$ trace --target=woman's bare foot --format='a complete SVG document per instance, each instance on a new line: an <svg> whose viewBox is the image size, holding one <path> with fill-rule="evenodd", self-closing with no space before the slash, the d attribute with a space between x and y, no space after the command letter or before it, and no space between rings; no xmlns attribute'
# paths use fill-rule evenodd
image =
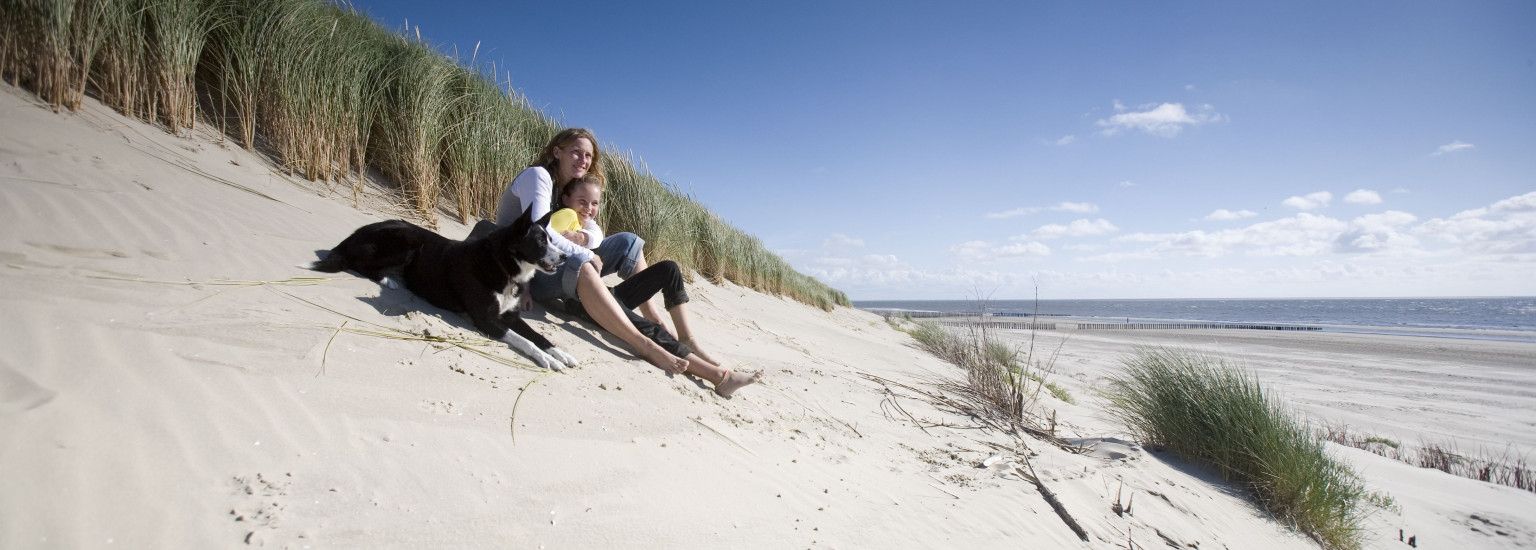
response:
<svg viewBox="0 0 1536 550"><path fill-rule="evenodd" d="M681 343L686 344L696 355L713 364L719 365L721 362L714 358L699 347L695 339L689 338L690 339L681 340Z"/></svg>
<svg viewBox="0 0 1536 550"><path fill-rule="evenodd" d="M760 371L749 374L746 374L734 371L730 371L726 375L724 380L715 386L715 392L720 396L730 398L734 392L743 387L759 382L764 374Z"/></svg>

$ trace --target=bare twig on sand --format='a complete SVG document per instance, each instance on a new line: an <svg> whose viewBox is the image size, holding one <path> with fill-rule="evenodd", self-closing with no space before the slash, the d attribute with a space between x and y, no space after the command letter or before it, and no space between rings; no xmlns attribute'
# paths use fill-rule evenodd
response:
<svg viewBox="0 0 1536 550"><path fill-rule="evenodd" d="M1015 467L1016 472L1025 479L1032 482L1040 492L1042 496L1067 526L1083 541L1089 541L1089 535L1070 514L1054 493L1050 490L1036 474L1031 463L1026 456L1024 462L1028 470L1020 467Z"/></svg>
<svg viewBox="0 0 1536 550"><path fill-rule="evenodd" d="M216 286L311 286L325 283L336 279L332 277L310 276L292 277L280 280L246 280L216 279L205 281L176 281L145 279L144 278L93 274L85 277L97 279L183 286L195 286L199 285Z"/></svg>
<svg viewBox="0 0 1536 550"><path fill-rule="evenodd" d="M346 326L349 321L344 319L341 324L331 336L328 340L322 353L322 358L321 367L315 376L317 377L324 373L329 349L334 340Z"/></svg>
<svg viewBox="0 0 1536 550"><path fill-rule="evenodd" d="M749 448L743 445L734 439L705 423L700 418L689 417L695 422L751 454L756 457L758 455Z"/></svg>
<svg viewBox="0 0 1536 550"><path fill-rule="evenodd" d="M466 351L503 365L539 372L547 372L530 362L514 360L506 356L494 353L490 350L500 348L503 344L477 336L472 337L435 335L426 330L418 333L363 320L317 303L285 292L273 290L284 296L322 310L330 312L361 324L375 327L371 329L346 327L338 329L349 333L403 341L422 341L435 348L452 347Z"/></svg>
<svg viewBox="0 0 1536 550"><path fill-rule="evenodd" d="M534 378L520 388L518 396L515 400L509 418L509 434L514 446L515 444L516 414L522 398L526 395L528 389L533 385L544 378L550 371L545 371Z"/></svg>

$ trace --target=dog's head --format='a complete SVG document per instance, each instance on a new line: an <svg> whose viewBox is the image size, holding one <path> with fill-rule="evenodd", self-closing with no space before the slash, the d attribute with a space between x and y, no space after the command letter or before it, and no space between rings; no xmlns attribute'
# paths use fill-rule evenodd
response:
<svg viewBox="0 0 1536 550"><path fill-rule="evenodd" d="M514 221L509 232L509 240L502 246L507 246L515 259L520 263L531 265L539 271L550 275L565 262L566 256L551 244L547 228L552 212L537 220L530 220L531 208Z"/></svg>

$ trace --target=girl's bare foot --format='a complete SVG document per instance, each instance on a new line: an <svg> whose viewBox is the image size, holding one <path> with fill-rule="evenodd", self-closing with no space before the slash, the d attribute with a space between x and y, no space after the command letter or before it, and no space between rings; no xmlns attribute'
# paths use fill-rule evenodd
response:
<svg viewBox="0 0 1536 550"><path fill-rule="evenodd" d="M764 374L760 371L749 374L746 374L735 371L730 371L726 375L723 381L715 386L715 392L720 396L730 398L734 392L743 387L759 382Z"/></svg>

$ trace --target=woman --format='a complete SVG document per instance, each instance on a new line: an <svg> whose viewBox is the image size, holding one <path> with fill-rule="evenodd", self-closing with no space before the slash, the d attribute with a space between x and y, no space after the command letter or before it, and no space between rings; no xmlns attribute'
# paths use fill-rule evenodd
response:
<svg viewBox="0 0 1536 550"><path fill-rule="evenodd" d="M546 304L556 298L575 299L598 325L626 343L648 362L670 373L692 373L713 383L718 394L725 396L760 379L761 373L750 375L732 372L694 353L685 358L673 355L640 332L626 314L627 309L617 301L601 281L602 274L615 272L626 279L647 267L642 253L644 241L632 233L620 233L606 237L596 248L589 250L558 233L550 232L551 243L568 256L566 262L554 275L537 274L530 285L533 298ZM539 219L549 212L556 183L563 185L579 178L591 177L602 183L601 156L595 137L586 129L574 128L561 131L545 146L535 164L522 171L504 193L498 208L497 221L499 225L509 224L525 211L531 209L531 218ZM653 305L642 309L658 318Z"/></svg>

